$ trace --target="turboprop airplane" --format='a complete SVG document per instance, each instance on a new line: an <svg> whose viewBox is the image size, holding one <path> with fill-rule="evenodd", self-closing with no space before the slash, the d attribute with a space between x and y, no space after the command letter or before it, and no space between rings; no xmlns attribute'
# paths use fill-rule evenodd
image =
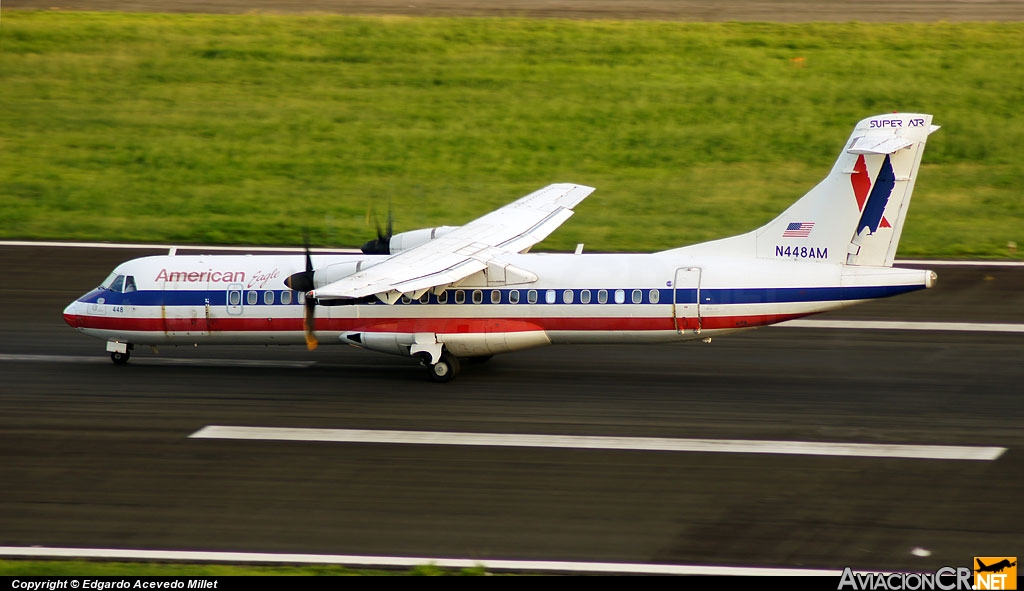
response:
<svg viewBox="0 0 1024 591"><path fill-rule="evenodd" d="M542 254L527 252L573 214L573 208L595 189L577 184L551 184L462 226L413 230L366 243L361 254L252 255L151 256L122 263L96 288L69 305L64 312L66 322L80 332L104 340L115 364L126 364L135 345L196 344L343 344L420 359L436 382L446 382L458 374L461 360L562 343L655 343L703 339L837 309L855 303L931 287L936 280L935 272L892 267L927 138L937 128L928 114L886 114L859 121L828 176L775 219L757 230L729 238L648 254Z"/></svg>

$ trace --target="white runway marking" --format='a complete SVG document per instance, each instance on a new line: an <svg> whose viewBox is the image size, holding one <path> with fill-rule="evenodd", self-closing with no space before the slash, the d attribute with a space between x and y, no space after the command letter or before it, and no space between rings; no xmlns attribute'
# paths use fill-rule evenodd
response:
<svg viewBox="0 0 1024 591"><path fill-rule="evenodd" d="M0 556L27 558L77 558L119 560L151 560L189 562L291 564L329 564L356 567L407 568L425 565L456 569L477 568L522 572L585 573L613 573L681 575L784 576L841 576L842 570L692 565L506 560L412 557L268 553L181 551L39 547L0 547Z"/></svg>
<svg viewBox="0 0 1024 591"><path fill-rule="evenodd" d="M234 251L250 252L254 251L269 252L305 252L303 247L257 246L208 245L188 245L128 243L81 242L25 241L9 240L0 242L0 246L27 247L101 248L108 249L148 249L167 250L174 247L179 250ZM1008 267L1024 266L1024 261L975 260L971 261L957 260L937 260L897 259L894 266L905 265ZM336 249L312 248L313 252L360 253L360 249Z"/></svg>
<svg viewBox="0 0 1024 591"><path fill-rule="evenodd" d="M125 243L64 242L0 241L0 246L30 247L85 248L118 249L138 249L169 250L173 248L179 251L215 251L238 252L270 252L305 253L305 247L257 246L203 245L188 245ZM362 251L358 249L332 248L310 248L311 252L322 253L356 254Z"/></svg>
<svg viewBox="0 0 1024 591"><path fill-rule="evenodd" d="M777 325L781 327L877 330L907 330L930 331L968 332L991 332L1024 333L1024 324L1000 323L978 323L875 321L839 320L798 319L784 322Z"/></svg>
<svg viewBox="0 0 1024 591"><path fill-rule="evenodd" d="M1019 267L1024 266L1024 261L974 260L930 260L908 259L899 259L894 262L894 266L907 265L956 266L995 267Z"/></svg>
<svg viewBox="0 0 1024 591"><path fill-rule="evenodd" d="M387 444L523 447L574 449L774 454L919 459L993 461L1002 455L1006 448L929 445L872 444L781 441L733 440L581 436L373 430L291 428L272 428L210 425L193 433L189 438Z"/></svg>
<svg viewBox="0 0 1024 591"><path fill-rule="evenodd" d="M134 358L129 362L134 365L164 365L214 367L254 367L277 368L302 368L316 365L315 361L300 360L296 361L245 359L228 359L206 358L201 359L181 358L171 358ZM102 364L113 365L108 355L101 353L92 356L13 354L0 354L0 362L23 362Z"/></svg>

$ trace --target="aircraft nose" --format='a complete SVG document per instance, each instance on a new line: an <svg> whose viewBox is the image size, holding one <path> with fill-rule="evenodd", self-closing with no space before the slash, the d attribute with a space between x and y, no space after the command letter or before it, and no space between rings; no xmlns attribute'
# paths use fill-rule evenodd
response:
<svg viewBox="0 0 1024 591"><path fill-rule="evenodd" d="M81 302L75 301L70 304L64 309L63 318L68 325L74 328L79 328L79 320L81 316Z"/></svg>

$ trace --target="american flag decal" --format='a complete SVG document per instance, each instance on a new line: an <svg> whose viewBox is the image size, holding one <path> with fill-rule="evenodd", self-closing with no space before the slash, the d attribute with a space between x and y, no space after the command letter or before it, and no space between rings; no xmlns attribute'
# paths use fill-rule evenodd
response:
<svg viewBox="0 0 1024 591"><path fill-rule="evenodd" d="M808 237L814 225L814 222L794 222L789 224L783 233L783 238L801 238Z"/></svg>

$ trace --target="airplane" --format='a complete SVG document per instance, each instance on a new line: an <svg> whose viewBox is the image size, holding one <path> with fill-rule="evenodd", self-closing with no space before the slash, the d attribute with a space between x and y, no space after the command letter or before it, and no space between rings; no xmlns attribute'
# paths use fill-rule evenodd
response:
<svg viewBox="0 0 1024 591"><path fill-rule="evenodd" d="M980 559L976 559L978 567L974 572L991 572L995 573L1003 571L1006 568L1010 568L1016 566L1017 562L1004 559L993 564L989 565L985 565Z"/></svg>
<svg viewBox="0 0 1024 591"><path fill-rule="evenodd" d="M868 117L857 124L828 175L775 219L745 234L651 254L582 253L528 253L568 218L594 188L572 183L551 184L464 225L430 228L380 236L356 254L312 254L258 255L163 255L136 259L119 264L101 284L66 307L63 319L77 331L104 340L115 365L128 362L135 345L233 344L342 344L419 359L435 382L447 382L458 374L463 361L555 344L662 343L710 338L833 310L856 303L932 287L938 279L933 271L892 267L927 139L936 129L929 114L897 113Z"/></svg>

